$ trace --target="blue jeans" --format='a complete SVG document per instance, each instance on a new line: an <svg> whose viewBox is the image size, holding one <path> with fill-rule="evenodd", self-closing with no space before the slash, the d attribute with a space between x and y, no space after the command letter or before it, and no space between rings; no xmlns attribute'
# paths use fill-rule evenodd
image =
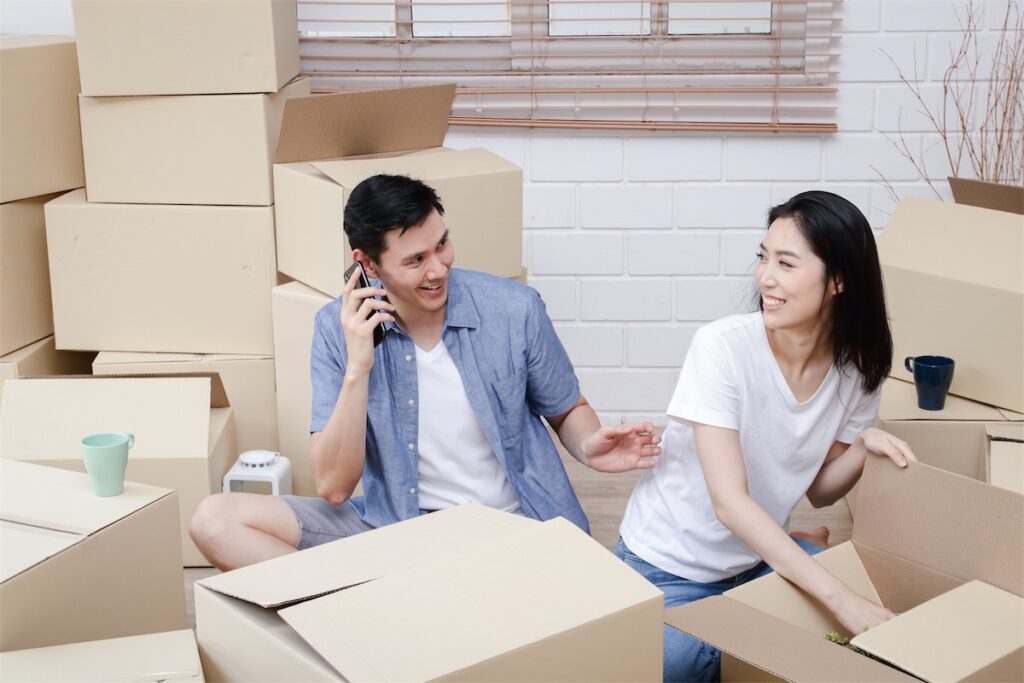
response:
<svg viewBox="0 0 1024 683"><path fill-rule="evenodd" d="M615 550L615 555L665 593L665 605L666 609L716 595L772 572L771 568L764 562L731 578L711 583L701 583L675 576L650 564L633 553L620 538ZM704 642L683 633L669 626L664 626L664 681L717 681L720 677L720 651ZM811 556L824 549L799 538L793 538Z"/></svg>

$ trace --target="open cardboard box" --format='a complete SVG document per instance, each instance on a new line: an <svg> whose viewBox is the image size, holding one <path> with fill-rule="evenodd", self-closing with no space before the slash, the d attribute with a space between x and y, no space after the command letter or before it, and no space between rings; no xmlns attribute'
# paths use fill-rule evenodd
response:
<svg viewBox="0 0 1024 683"><path fill-rule="evenodd" d="M235 426L238 452L256 449L278 451L278 441L274 368L274 357L267 355L136 353L100 352L92 363L93 375L123 375L216 373L220 378L231 407Z"/></svg>
<svg viewBox="0 0 1024 683"><path fill-rule="evenodd" d="M54 336L50 335L24 347L0 357L0 401L2 401L4 384L6 380L31 376L56 375L75 375L88 374L94 353L56 351Z"/></svg>
<svg viewBox="0 0 1024 683"><path fill-rule="evenodd" d="M1018 412L1024 411L1024 219L1016 214L913 197L902 199L877 244L885 282L888 312L891 318L895 360L892 375L904 376L903 359L908 356L941 355L953 358L957 362L950 393Z"/></svg>
<svg viewBox="0 0 1024 683"><path fill-rule="evenodd" d="M241 94L111 97L81 97L80 106L87 195L90 202L119 203L270 206L275 200L271 167L283 110L287 98L310 94L309 79L302 78L286 85L279 92L268 94Z"/></svg>
<svg viewBox="0 0 1024 683"><path fill-rule="evenodd" d="M210 566L189 537L188 524L198 504L209 494L221 491L223 477L237 456L233 413L218 375L91 376L8 380L0 413L0 458L31 462L84 472L79 439L88 434L109 431L134 433L136 442L129 455L126 479L177 490L180 509L179 551L185 566Z"/></svg>
<svg viewBox="0 0 1024 683"><path fill-rule="evenodd" d="M74 0L73 6L83 94L99 96L204 94L275 92L299 72L297 13L295 0L259 0L204 2L182 2L178 0L148 0L144 2L112 2L108 0Z"/></svg>
<svg viewBox="0 0 1024 683"><path fill-rule="evenodd" d="M173 683L203 683L204 680L194 634L190 629L61 645L0 653L0 674L5 680L23 683L51 683L55 681L97 682L134 681L145 681Z"/></svg>
<svg viewBox="0 0 1024 683"><path fill-rule="evenodd" d="M995 486L1024 494L1024 423L1012 423L1010 424L994 424L986 426L987 448L985 460L985 481Z"/></svg>
<svg viewBox="0 0 1024 683"><path fill-rule="evenodd" d="M196 582L195 586L197 635L205 673L210 681L342 680L461 681L498 680L619 681L661 680L663 597L657 590L575 526L561 518L542 523L469 503Z"/></svg>
<svg viewBox="0 0 1024 683"><path fill-rule="evenodd" d="M65 350L216 353L273 355L273 338L269 291L276 285L273 209L266 207L99 204L86 201L84 190L73 191L45 204L47 246L57 348Z"/></svg>
<svg viewBox="0 0 1024 683"><path fill-rule="evenodd" d="M343 230L343 211L351 190L363 179L379 173L406 175L423 180L437 191L445 208L444 219L453 240L457 266L507 277L519 277L522 269L522 169L484 149L454 150L442 148L454 93L453 84L293 98L286 101L274 169L278 267L284 273L330 296L340 296L351 251ZM409 154L426 150L431 153Z"/></svg>
<svg viewBox="0 0 1024 683"><path fill-rule="evenodd" d="M75 38L66 36L0 35L0 203L78 188L84 185L83 159L78 105L79 77Z"/></svg>
<svg viewBox="0 0 1024 683"><path fill-rule="evenodd" d="M923 410L917 407L916 389L912 383L889 378L883 382L879 418L881 428L906 441L921 462L951 472L986 482L985 465L988 442L986 431L990 426L1024 424L1024 415L967 400L956 396L947 396L944 409L940 411ZM845 496L852 514L856 514L858 484Z"/></svg>
<svg viewBox="0 0 1024 683"><path fill-rule="evenodd" d="M925 465L915 463L902 471L886 459L871 457L865 467L851 540L814 557L855 591L901 614L976 579L1009 593L1004 602L1016 605L1024 590L1024 496ZM825 640L825 633L844 630L830 613L814 599L774 573L718 596L667 610L666 623L723 650L723 680L849 681L858 680L914 680L897 670ZM985 632L962 630L958 647L926 647L924 655L906 648L889 655L891 661L909 672L936 662L950 671L971 672L972 680L1001 680ZM1010 648L1006 665L1017 666L1016 655L1024 656L1024 650Z"/></svg>
<svg viewBox="0 0 1024 683"><path fill-rule="evenodd" d="M186 623L176 492L127 481L122 495L103 499L93 495L88 475L8 460L0 461L0 651L19 650L101 638L109 638L184 628ZM3 666L0 673L4 680L18 680Z"/></svg>

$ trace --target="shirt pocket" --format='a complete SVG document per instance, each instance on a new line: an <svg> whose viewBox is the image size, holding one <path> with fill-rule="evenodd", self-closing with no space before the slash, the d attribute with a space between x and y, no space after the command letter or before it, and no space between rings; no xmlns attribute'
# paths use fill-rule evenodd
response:
<svg viewBox="0 0 1024 683"><path fill-rule="evenodd" d="M516 371L510 376L490 383L489 388L494 400L495 416L501 432L502 445L507 456L518 454L522 440L525 427L524 419L527 410L526 405L526 371Z"/></svg>

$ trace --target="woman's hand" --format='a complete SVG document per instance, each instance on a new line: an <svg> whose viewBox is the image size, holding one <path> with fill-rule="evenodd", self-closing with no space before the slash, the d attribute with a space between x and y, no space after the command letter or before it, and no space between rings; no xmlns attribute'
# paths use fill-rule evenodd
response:
<svg viewBox="0 0 1024 683"><path fill-rule="evenodd" d="M369 372L374 360L373 330L379 324L396 320L392 314L395 308L391 303L373 297L387 295L384 289L372 287L355 289L359 280L360 272L357 268L346 284L343 293L343 303L340 314L341 322L346 344L347 358L346 362L347 372L356 371Z"/></svg>
<svg viewBox="0 0 1024 683"><path fill-rule="evenodd" d="M855 636L888 620L894 618L895 614L886 608L867 599L844 586L844 591L830 609L835 616L849 633Z"/></svg>
<svg viewBox="0 0 1024 683"><path fill-rule="evenodd" d="M899 467L906 467L908 462L917 462L918 460L906 442L889 433L877 428L868 428L859 434L858 439L868 452L876 455L888 457Z"/></svg>

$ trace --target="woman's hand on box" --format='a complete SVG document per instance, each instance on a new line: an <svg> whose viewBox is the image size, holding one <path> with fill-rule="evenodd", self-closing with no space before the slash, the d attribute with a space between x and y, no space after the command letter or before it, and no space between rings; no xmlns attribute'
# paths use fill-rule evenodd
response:
<svg viewBox="0 0 1024 683"><path fill-rule="evenodd" d="M895 617L894 613L888 609L858 594L847 588L831 609L834 615L849 633L857 635Z"/></svg>
<svg viewBox="0 0 1024 683"><path fill-rule="evenodd" d="M909 462L918 462L917 458L907 443L895 436L878 428L869 428L860 433L858 439L868 452L877 455L887 457L900 467L906 467Z"/></svg>

